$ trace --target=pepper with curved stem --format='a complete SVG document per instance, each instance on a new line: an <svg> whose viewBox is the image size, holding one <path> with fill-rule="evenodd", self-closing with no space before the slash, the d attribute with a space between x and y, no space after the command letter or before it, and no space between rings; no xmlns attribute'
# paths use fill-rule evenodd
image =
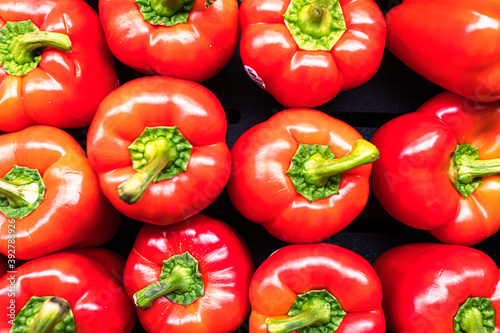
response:
<svg viewBox="0 0 500 333"><path fill-rule="evenodd" d="M299 314L285 319L274 319L270 318L266 320L266 326L269 333L289 333L306 327L320 325L324 325L328 323L333 315L329 304L325 301L318 298L312 298L301 307L303 311Z"/></svg>
<svg viewBox="0 0 500 333"><path fill-rule="evenodd" d="M60 33L41 31L34 31L18 37L11 42L9 48L14 60L18 63L22 64L34 61L33 51L37 49L49 46L65 52L71 51L71 41L67 35Z"/></svg>
<svg viewBox="0 0 500 333"><path fill-rule="evenodd" d="M142 197L147 188L158 176L162 170L170 166L175 160L178 154L172 142L164 138L159 138L154 143L156 149L155 156L150 160L148 164L127 180L119 185L117 189L119 197L124 201L129 204L137 203Z"/></svg>
<svg viewBox="0 0 500 333"><path fill-rule="evenodd" d="M145 311L151 308L153 301L161 296L167 297L170 301L187 306L203 295L204 291L204 284L201 275L198 270L198 261L187 251L182 254L175 255L163 261L162 272L159 276L160 280L134 293L133 298L134 302L141 310Z"/></svg>
<svg viewBox="0 0 500 333"><path fill-rule="evenodd" d="M43 304L40 310L36 315L31 325L28 333L51 333L56 325L64 319L67 315L71 308L70 304L65 300L61 298L57 297L49 297Z"/></svg>
<svg viewBox="0 0 500 333"><path fill-rule="evenodd" d="M351 154L338 159L326 159L319 154L315 154L308 159L304 164L304 177L307 183L320 187L325 185L330 177L344 172L364 164L368 164L374 162L379 158L380 154L377 148L369 142L365 140L359 140L354 143Z"/></svg>
<svg viewBox="0 0 500 333"><path fill-rule="evenodd" d="M23 207L27 206L37 201L39 194L39 188L38 184L34 183L19 185L13 184L9 182L4 180L0 180L0 194L6 196L11 206L16 208Z"/></svg>
<svg viewBox="0 0 500 333"><path fill-rule="evenodd" d="M41 49L45 47L51 47L61 51L68 52L72 50L72 45L69 36L61 33L45 31L40 31L36 25L30 20L24 21L8 21L0 30L0 66L9 74L23 76L38 66L40 61Z"/></svg>
<svg viewBox="0 0 500 333"><path fill-rule="evenodd" d="M142 289L134 294L134 302L141 310L145 311L151 308L153 300L175 291L180 293L185 292L189 292L193 283L195 283L194 279L191 277L192 273L190 269L188 268L177 266L172 271L170 276Z"/></svg>

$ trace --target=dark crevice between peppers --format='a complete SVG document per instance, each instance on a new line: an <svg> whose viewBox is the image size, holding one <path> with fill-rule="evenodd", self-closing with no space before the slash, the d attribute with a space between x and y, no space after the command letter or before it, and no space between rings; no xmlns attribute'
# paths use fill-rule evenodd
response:
<svg viewBox="0 0 500 333"><path fill-rule="evenodd" d="M289 318L283 319L276 319L268 318L266 321L267 331L270 333L286 333L296 331L303 333L320 333L335 332L346 314L337 299L325 290L313 290L297 296L288 314Z"/></svg>
<svg viewBox="0 0 500 333"><path fill-rule="evenodd" d="M338 41L346 30L345 20L338 0L292 0L283 17L285 23L292 36L300 49L316 51L314 50L320 50L331 51L334 46Z"/></svg>
<svg viewBox="0 0 500 333"><path fill-rule="evenodd" d="M132 167L139 171L126 181L120 184L117 189L120 199L129 204L137 203L142 197L147 188L151 183L172 178L181 173L186 171L192 149L192 146L179 131L177 127L157 127L151 128L147 127L141 134L128 148L131 155Z"/></svg>
<svg viewBox="0 0 500 333"><path fill-rule="evenodd" d="M492 333L495 329L495 311L490 299L477 297L475 298L469 298L461 305L454 318L454 333Z"/></svg>
<svg viewBox="0 0 500 333"><path fill-rule="evenodd" d="M45 187L42 178L37 170L15 165L5 176L3 179L0 179L0 211L7 217L20 219L26 216L35 210L43 200L45 192Z"/></svg>
<svg viewBox="0 0 500 333"><path fill-rule="evenodd" d="M344 157L337 159L331 151L328 145L308 145L300 144L295 154L292 159L291 164L287 172L298 193L310 201L328 197L334 194L338 194L341 175L344 172L364 164L368 164L373 162L379 158L380 154L377 148L367 140L359 140L354 143L351 153Z"/></svg>
<svg viewBox="0 0 500 333"><path fill-rule="evenodd" d="M76 329L73 314L72 315L70 304L62 298L50 296L38 297L32 296L25 305L19 312L14 320L14 323L11 329L11 333L75 333Z"/></svg>
<svg viewBox="0 0 500 333"><path fill-rule="evenodd" d="M480 160L478 148L467 144L458 145L450 160L448 168L448 175L451 182L457 191L466 197L473 193L482 183L481 177L500 173L500 159Z"/></svg>
<svg viewBox="0 0 500 333"><path fill-rule="evenodd" d="M13 75L24 76L39 65L43 48L50 47L67 52L71 51L71 42L68 36L64 34L44 31L40 31L36 25L31 22L31 20L26 21L10 22L6 22L4 26L0 31L0 65L8 74Z"/></svg>
<svg viewBox="0 0 500 333"><path fill-rule="evenodd" d="M133 296L134 302L141 310L146 311L152 306L152 302L159 297L164 296L173 302L187 306L193 302L204 294L204 286L201 274L198 269L198 262L188 251L182 254L173 256L163 262L162 272L159 277L159 281L136 292Z"/></svg>

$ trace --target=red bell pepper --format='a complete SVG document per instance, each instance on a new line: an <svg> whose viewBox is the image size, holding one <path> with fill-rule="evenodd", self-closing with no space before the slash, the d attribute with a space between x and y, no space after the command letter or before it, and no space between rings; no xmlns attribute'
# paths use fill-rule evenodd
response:
<svg viewBox="0 0 500 333"><path fill-rule="evenodd" d="M147 332L161 333L166 332L172 333L209 332L214 333L233 332L243 323L249 311L248 288L253 270L253 262L249 250L241 237L227 225L218 220L202 215L197 215L189 219L170 226L145 225L138 235L125 267L125 288L129 296L136 303L140 322Z"/></svg>
<svg viewBox="0 0 500 333"><path fill-rule="evenodd" d="M86 249L60 252L27 262L0 279L0 332L6 332L10 329L14 332L29 332L46 333L53 332L88 333L92 332L113 333L131 332L136 320L134 309L122 286L123 269L125 261L122 256L105 249Z"/></svg>
<svg viewBox="0 0 500 333"><path fill-rule="evenodd" d="M66 132L54 127L40 125L30 127L18 132L0 135L0 177L0 215L0 252L5 255L14 254L17 259L30 259L67 248L98 246L109 240L118 231L120 220L119 214L110 204L100 190L97 176L92 168L79 144Z"/></svg>
<svg viewBox="0 0 500 333"><path fill-rule="evenodd" d="M381 157L374 165L371 180L371 187L382 206L396 219L414 228L429 230L435 237L444 242L465 245L474 245L497 232L500 228L500 206L498 202L500 189L500 103L484 104L470 101L446 91L435 97L414 112L397 117L384 125L373 135L371 142L379 148Z"/></svg>
<svg viewBox="0 0 500 333"><path fill-rule="evenodd" d="M430 244L408 244L391 249L380 256L373 265L382 283L383 295L383 307L389 329L393 332L422 333L436 332L445 333L469 333L476 332L491 333L500 331L500 274L495 262L483 252L463 245Z"/></svg>
<svg viewBox="0 0 500 333"><path fill-rule="evenodd" d="M82 0L21 0L3 2L0 7L0 73L0 131L10 132L19 130L34 124L42 124L65 128L77 128L89 125L100 102L117 84L117 77L114 67L114 60L107 46L97 13Z"/></svg>
<svg viewBox="0 0 500 333"><path fill-rule="evenodd" d="M238 41L238 5L237 0L99 0L99 12L109 47L117 59L133 69L148 74L156 74L165 75L197 81L205 81L219 72L231 59L236 49Z"/></svg>
<svg viewBox="0 0 500 333"><path fill-rule="evenodd" d="M240 9L240 28L241 32L240 53L245 69L254 82L267 91L281 104L291 107L316 107L329 101L340 92L357 87L366 82L375 74L380 65L385 45L386 28L384 18L378 6L371 0L243 0Z"/></svg>
<svg viewBox="0 0 500 333"><path fill-rule="evenodd" d="M382 310L382 291L380 282L374 270L364 258L348 249L325 243L304 245L289 245L275 252L258 267L251 281L249 292L252 311L250 318L250 333L264 332L277 333L295 332L302 328L302 332L369 333L386 333L384 314Z"/></svg>
<svg viewBox="0 0 500 333"><path fill-rule="evenodd" d="M437 0L431 1L403 0L402 4L395 7L387 13L387 45L390 51L413 70L433 82L447 89L464 97L478 101L489 102L500 100L500 65L498 61L500 54L500 3L495 0L472 1L462 0Z"/></svg>
<svg viewBox="0 0 500 333"><path fill-rule="evenodd" d="M170 224L180 221L201 211L214 201L222 191L229 177L230 169L230 153L225 140L227 124L224 111L216 97L204 87L196 83L175 78L161 77L147 77L128 82L110 94L100 106L88 132L88 148L89 160L98 174L103 192L117 209L130 218L154 224Z"/></svg>
<svg viewBox="0 0 500 333"><path fill-rule="evenodd" d="M361 165L373 162L378 156L378 150L368 142L352 127L319 111L304 109L288 109L275 115L268 120L255 126L243 134L232 147L233 169L228 186L228 194L235 207L249 220L262 224L274 236L289 243L308 243L321 241L342 230L360 214L367 202L369 191L368 177L371 171L371 165Z"/></svg>

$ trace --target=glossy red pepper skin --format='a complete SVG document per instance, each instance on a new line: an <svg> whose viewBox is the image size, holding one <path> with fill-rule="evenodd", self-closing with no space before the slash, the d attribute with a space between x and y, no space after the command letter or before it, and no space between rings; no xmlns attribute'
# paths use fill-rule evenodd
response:
<svg viewBox="0 0 500 333"><path fill-rule="evenodd" d="M125 266L125 288L130 298L137 291L158 281L163 260L188 251L198 262L204 285L204 295L187 306L175 303L162 296L153 301L152 307L146 311L137 309L140 322L147 332L161 333L168 332L176 333L203 332L233 332L242 324L249 313L248 288L254 266L249 250L243 240L232 228L220 221L203 215L197 215L187 220L170 226L145 225L137 236L136 241Z"/></svg>
<svg viewBox="0 0 500 333"><path fill-rule="evenodd" d="M143 73L151 75L157 74L177 77L199 82L207 80L219 72L231 59L236 49L238 41L238 4L236 0L221 0L214 1L212 6L205 8L205 0L196 0L187 23L180 23L173 26L156 26L144 21L143 16L134 0L99 0L99 13L109 47L116 58L128 66Z"/></svg>
<svg viewBox="0 0 500 333"><path fill-rule="evenodd" d="M255 126L240 136L231 149L233 168L227 190L233 204L241 214L251 221L261 224L274 236L289 243L311 243L321 241L344 229L361 213L368 199L371 165L363 165L343 173L339 188L339 193L326 198L310 201L298 193L286 172L290 166L291 160L297 150L299 143L307 144L330 145L330 149L338 159L349 154L354 142L363 138L355 129L343 122L318 111L309 109L289 109L280 112L264 122Z"/></svg>
<svg viewBox="0 0 500 333"><path fill-rule="evenodd" d="M500 300L499 271L494 261L484 253L473 248L455 245L439 244L408 244L391 249L380 256L374 263L374 267L382 283L383 294L383 306L388 328L393 332L423 333L434 332L453 333L453 319L457 312L460 305L469 297L481 297L490 299L495 310L495 332L500 331Z"/></svg>
<svg viewBox="0 0 500 333"><path fill-rule="evenodd" d="M244 0L241 5L239 14L241 35L240 54L243 64L251 68L263 82L262 88L269 92L279 103L289 107L315 107L327 102L336 96L339 92L357 87L366 82L375 74L380 65L385 45L385 22L379 7L371 0L340 0L346 23L347 30L331 51L309 51L299 49L282 18L291 0Z"/></svg>
<svg viewBox="0 0 500 333"><path fill-rule="evenodd" d="M113 252L103 249L86 249L80 250L65 251L29 261L17 268L15 273L9 273L0 279L0 300L2 320L0 322L0 331L5 332L12 326L8 323L10 319L8 306L14 299L16 315L32 296L56 296L64 299L70 303L75 320L76 332L113 332L117 333L131 332L136 321L136 316L132 305L124 291L122 283L123 269L125 261L123 257ZM15 296L10 294L11 281L15 281Z"/></svg>
<svg viewBox="0 0 500 333"><path fill-rule="evenodd" d="M114 60L107 46L97 13L83 0L24 0L15 2L7 1L0 3L0 28L8 21L24 21L30 19L41 31L59 32L69 36L73 49L68 53L48 47L43 50L40 65L25 76L9 75L0 66L0 131L8 132L17 131L35 124L42 124L65 128L77 128L89 125L101 100L117 86L117 75L114 68Z"/></svg>
<svg viewBox="0 0 500 333"><path fill-rule="evenodd" d="M20 219L10 219L0 212L0 252L7 256L10 242L11 231L15 230L15 259L31 259L64 249L97 246L103 244L115 235L120 225L120 216L107 200L100 190L98 178L79 144L66 132L54 127L39 125L30 127L18 132L0 135L0 174L2 178L15 165L24 166L38 170L43 179L46 188L44 199L36 209L28 215Z"/></svg>
<svg viewBox="0 0 500 333"><path fill-rule="evenodd" d="M411 227L428 230L437 238L443 242L463 245L474 245L496 233L500 228L500 209L496 199L499 195L500 175L482 177L483 184L467 198L454 189L446 170L457 145L467 143L479 148L480 159L492 159L500 157L500 123L498 116L500 112L500 103L483 104L476 103L451 93L445 92L428 101L415 112L400 116L383 125L371 138L371 142L379 148L381 157L373 165L371 188L382 206L396 219Z"/></svg>
<svg viewBox="0 0 500 333"><path fill-rule="evenodd" d="M500 66L497 60L500 54L500 15L500 5L497 1L491 0L477 2L444 0L432 1L404 0L402 4L395 7L386 14L387 28L387 45L390 51L413 70L433 82L453 92L469 99L485 102L500 101Z"/></svg>
<svg viewBox="0 0 500 333"><path fill-rule="evenodd" d="M347 313L335 333L386 332L384 315L382 311L382 291L380 282L374 270L366 260L356 253L344 248L335 245L323 243L300 245L288 245L275 252L258 267L251 281L249 292L252 311L250 318L250 333L267 332L264 321L268 318L286 318L291 306L298 295L308 291L325 289L332 295L337 298L342 308Z"/></svg>
<svg viewBox="0 0 500 333"><path fill-rule="evenodd" d="M162 77L149 77L135 80L125 84L106 97L100 106L89 130L87 148L90 162L98 174L102 190L114 206L125 215L134 219L154 224L169 224L178 222L203 210L217 198L224 188L230 173L230 153L225 140L227 124L224 111L215 95L199 84L181 79ZM193 147L187 170L173 178L150 184L141 200L131 205L121 200L117 191L117 186L137 172L132 167L131 156L127 148L141 133L147 127L176 126Z"/></svg>

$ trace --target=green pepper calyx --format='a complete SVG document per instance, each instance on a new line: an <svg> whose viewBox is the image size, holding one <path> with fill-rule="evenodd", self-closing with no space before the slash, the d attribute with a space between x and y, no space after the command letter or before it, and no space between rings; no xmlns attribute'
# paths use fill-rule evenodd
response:
<svg viewBox="0 0 500 333"><path fill-rule="evenodd" d="M330 51L342 36L346 29L345 20L338 0L292 0L289 5L283 17L285 23L292 36L300 49L309 50L323 50Z"/></svg>
<svg viewBox="0 0 500 333"><path fill-rule="evenodd" d="M288 313L289 318L283 319L275 319L267 318L266 323L267 329L269 333L286 333L296 331L300 333L327 333L336 331L346 314L337 299L326 290L313 290L297 296L297 297Z"/></svg>
<svg viewBox="0 0 500 333"><path fill-rule="evenodd" d="M23 76L38 66L41 60L41 55L43 48L50 47L67 52L71 51L71 42L67 35L53 32L41 31L38 28L30 19L26 21L10 22L6 22L3 28L0 29L0 66L9 74Z"/></svg>
<svg viewBox="0 0 500 333"><path fill-rule="evenodd" d="M126 203L131 204L138 202L142 197L148 186L153 182L158 182L164 180L170 179L187 170L188 163L191 153L193 147L180 132L177 127L157 127L151 128L147 127L135 141L128 147L131 157L132 165L133 169L139 171L127 180L119 185L117 189L119 197Z"/></svg>
<svg viewBox="0 0 500 333"><path fill-rule="evenodd" d="M449 178L456 190L466 197L473 193L482 183L481 177L492 175L500 173L500 159L480 160L478 149L479 148L466 144L457 145L456 151L452 154L448 168L448 172Z"/></svg>
<svg viewBox="0 0 500 333"><path fill-rule="evenodd" d="M185 23L187 22L195 0L135 0L143 16L145 21L153 25L162 26L173 26L180 23Z"/></svg>
<svg viewBox="0 0 500 333"><path fill-rule="evenodd" d="M141 310L146 311L152 306L152 302L160 296L164 296L173 302L187 306L193 302L204 294L204 283L198 269L198 262L188 251L182 254L173 256L163 262L162 272L159 277L159 281L140 290L134 294L133 298L135 303Z"/></svg>
<svg viewBox="0 0 500 333"><path fill-rule="evenodd" d="M469 298L461 305L454 318L454 333L492 333L495 329L495 311L490 299L478 297L474 298Z"/></svg>
<svg viewBox="0 0 500 333"><path fill-rule="evenodd" d="M7 217L21 219L35 210L43 200L45 192L45 186L41 176L37 170L26 167L20 167L16 165L0 180L0 211Z"/></svg>
<svg viewBox="0 0 500 333"><path fill-rule="evenodd" d="M354 143L351 153L344 157L336 159L328 145L305 145L300 143L298 148L295 154L292 158L290 166L287 172L298 193L310 201L328 197L339 192L339 186L342 173L346 171L362 165L371 163L378 159L380 154L377 148L367 140L359 140Z"/></svg>
<svg viewBox="0 0 500 333"><path fill-rule="evenodd" d="M40 297L32 296L16 316L10 332L15 333L75 333L76 329L74 319L70 305L67 301L59 297L47 296Z"/></svg>

